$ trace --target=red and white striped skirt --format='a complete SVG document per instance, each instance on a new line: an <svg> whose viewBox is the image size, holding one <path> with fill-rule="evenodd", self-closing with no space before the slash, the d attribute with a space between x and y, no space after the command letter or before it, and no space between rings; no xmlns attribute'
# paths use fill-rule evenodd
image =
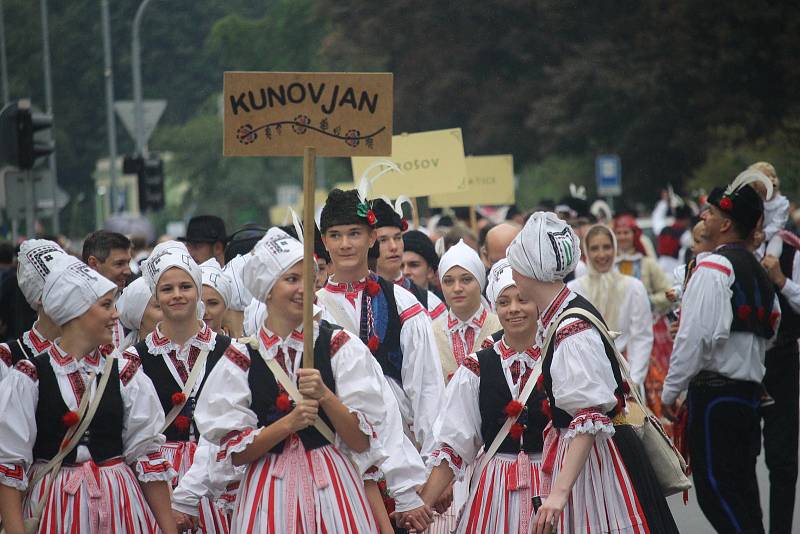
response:
<svg viewBox="0 0 800 534"><path fill-rule="evenodd" d="M648 532L646 519L631 481L629 474L613 439L604 433L598 432L595 441L583 469L578 476L557 526L557 533L623 534L644 534ZM564 437L568 430L560 428L555 459L551 481L556 481L559 472L563 466L564 458L572 440Z"/></svg>
<svg viewBox="0 0 800 534"><path fill-rule="evenodd" d="M296 435L288 439L281 455L269 454L248 466L237 495L230 532L268 534L323 533L352 534L377 533L377 526L365 496L363 482L350 461L331 444L307 452Z"/></svg>
<svg viewBox="0 0 800 534"><path fill-rule="evenodd" d="M199 509L199 526L194 532L198 534L229 534L229 517L216 502L212 502L207 498L201 498ZM198 445L193 442L167 442L161 448L162 454L172 465L178 475L173 482L173 488L177 486L180 480L190 468Z"/></svg>
<svg viewBox="0 0 800 534"><path fill-rule="evenodd" d="M459 519L456 532L460 534L466 533L477 534L492 532L500 532L512 534L527 534L532 512L531 501L533 496L542 496L541 462L540 455L518 455L497 453L489 462L481 474L473 474L479 479L471 481L473 488ZM481 454L476 461L480 462Z"/></svg>
<svg viewBox="0 0 800 534"><path fill-rule="evenodd" d="M90 461L74 466L62 466L55 478L48 501L43 510L39 529L39 533L69 533L92 534L124 533L129 534L154 534L157 529L156 521L143 495L137 477L121 457L98 464ZM47 481L53 476L49 473L29 492L24 504L24 518L33 517L38 503L43 497ZM32 479L37 470L44 467L45 463L36 463L29 474Z"/></svg>

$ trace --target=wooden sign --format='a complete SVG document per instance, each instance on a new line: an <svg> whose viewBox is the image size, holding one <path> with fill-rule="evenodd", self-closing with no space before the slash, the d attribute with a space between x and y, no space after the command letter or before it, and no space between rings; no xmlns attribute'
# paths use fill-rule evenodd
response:
<svg viewBox="0 0 800 534"><path fill-rule="evenodd" d="M393 198L403 195L414 197L457 191L460 184L464 182L467 175L461 129L451 129L407 134L395 135L392 140L392 154L390 159L402 170L403 174L390 173L374 182L371 197L383 195ZM356 183L365 169L378 158L354 157L352 161L354 179Z"/></svg>
<svg viewBox="0 0 800 534"><path fill-rule="evenodd" d="M429 196L429 207L444 207L486 205L509 205L515 202L513 155L496 155L494 156L471 156L466 158L467 174L466 178L459 186L457 191L449 193L433 195Z"/></svg>
<svg viewBox="0 0 800 534"><path fill-rule="evenodd" d="M318 156L389 156L392 150L393 75L389 73L331 73L225 72L223 92L224 116L224 131L223 154L227 156L302 156L306 146L314 147Z"/></svg>

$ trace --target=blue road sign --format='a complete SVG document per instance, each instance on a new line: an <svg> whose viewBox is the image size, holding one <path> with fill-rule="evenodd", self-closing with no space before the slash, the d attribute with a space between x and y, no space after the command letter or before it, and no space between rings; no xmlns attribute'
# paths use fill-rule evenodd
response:
<svg viewBox="0 0 800 534"><path fill-rule="evenodd" d="M621 164L619 156L614 154L603 154L596 157L595 167L596 173L597 192L598 196L619 196L622 190L621 185Z"/></svg>

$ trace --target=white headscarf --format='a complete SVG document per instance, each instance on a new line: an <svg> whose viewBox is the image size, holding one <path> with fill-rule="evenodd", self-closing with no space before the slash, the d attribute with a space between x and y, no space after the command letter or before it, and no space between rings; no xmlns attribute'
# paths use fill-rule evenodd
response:
<svg viewBox="0 0 800 534"><path fill-rule="evenodd" d="M200 294L202 286L202 273L200 268L194 260L183 243L176 241L167 241L157 245L153 250L148 258L142 265L142 273L149 286L152 293L156 294L156 288L161 277L168 269L175 267L180 268L190 275Z"/></svg>
<svg viewBox="0 0 800 534"><path fill-rule="evenodd" d="M507 258L503 258L493 265L488 276L486 295L493 309L496 309L496 302L498 298L505 289L511 286L517 286L512 276L512 269Z"/></svg>
<svg viewBox="0 0 800 534"><path fill-rule="evenodd" d="M210 287L216 290L222 298L227 309L232 299L233 288L231 279L223 270L215 258L211 258L200 265L202 273L202 284Z"/></svg>
<svg viewBox="0 0 800 534"><path fill-rule="evenodd" d="M255 246L250 257L244 267L243 276L245 286L252 295L261 302L265 302L266 298L281 275L298 262L303 260L303 244L279 228L273 226Z"/></svg>
<svg viewBox="0 0 800 534"><path fill-rule="evenodd" d="M51 271L58 269L57 265L60 261L73 259L56 243L50 240L30 239L21 244L18 256L17 279L20 289L29 304L34 308L41 300L46 278Z"/></svg>
<svg viewBox="0 0 800 534"><path fill-rule="evenodd" d="M228 262L227 262L223 272L228 275L231 281L232 293L232 298L229 303L228 308L242 313L253 300L253 296L245 286L243 279L243 270L245 265L252 254L248 253L247 255L238 255Z"/></svg>
<svg viewBox="0 0 800 534"><path fill-rule="evenodd" d="M458 243L453 246L442 255L439 264L438 273L440 281L444 278L445 274L452 268L456 266L461 267L471 273L478 280L482 292L486 286L486 278L485 267L478 254L474 249L469 246L461 239Z"/></svg>
<svg viewBox="0 0 800 534"><path fill-rule="evenodd" d="M551 212L536 212L528 220L522 230L507 248L507 256L513 269L523 275L544 282L553 282L561 280L574 269L580 259L580 240L570 226Z"/></svg>
<svg viewBox="0 0 800 534"><path fill-rule="evenodd" d="M605 235L610 237L615 257L617 253L617 242L614 232L605 225L596 224L588 229L583 247L587 258L587 274L579 279L579 283L585 290L585 296L599 311L611 330L618 330L619 308L625 295L625 275L618 272L613 259L609 271L602 273L597 270L588 258L589 237L591 233L593 239L600 235ZM594 228L601 228L602 230L593 232Z"/></svg>
<svg viewBox="0 0 800 534"><path fill-rule="evenodd" d="M48 276L43 289L42 300L44 311L58 326L62 326L69 321L81 316L102 297L110 291L118 289L116 284L107 279L84 263L76 259L62 269L52 272L53 276Z"/></svg>
<svg viewBox="0 0 800 534"><path fill-rule="evenodd" d="M152 293L147 282L144 278L140 277L135 280L126 287L117 301L117 308L121 321L125 328L134 331L139 331L144 313L152 297Z"/></svg>

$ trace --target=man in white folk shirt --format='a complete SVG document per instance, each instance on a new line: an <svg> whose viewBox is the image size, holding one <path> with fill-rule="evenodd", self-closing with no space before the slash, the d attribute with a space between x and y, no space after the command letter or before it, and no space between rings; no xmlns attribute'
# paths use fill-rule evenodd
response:
<svg viewBox="0 0 800 534"><path fill-rule="evenodd" d="M758 171L744 171L726 189L716 188L709 196L709 208L703 215L707 237L716 249L698 262L684 293L680 323L662 393L665 414L674 420L678 395L688 388L688 444L698 502L705 515L718 532L764 533L755 469L756 459L760 450L760 418L758 410L763 395L764 361L768 345L775 336L780 320L780 308L773 284L746 244L763 214L763 202L750 183L761 182L770 189L769 180Z"/></svg>

